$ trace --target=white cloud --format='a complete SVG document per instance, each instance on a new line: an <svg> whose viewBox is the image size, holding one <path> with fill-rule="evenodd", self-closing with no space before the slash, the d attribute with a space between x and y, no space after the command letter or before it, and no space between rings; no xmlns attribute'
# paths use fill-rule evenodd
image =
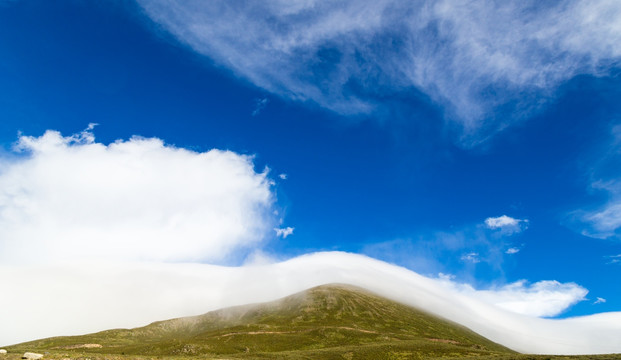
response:
<svg viewBox="0 0 621 360"><path fill-rule="evenodd" d="M0 318L13 326L0 328L0 340L11 343L49 336L83 333L112 328L123 328L144 325L155 320L198 314L226 306L273 300L315 286L328 283L345 283L360 286L387 297L425 310L452 320L469 328L492 340L519 351L530 353L576 354L621 352L621 313L609 313L569 319L543 319L516 313L521 310L532 313L534 308L548 313L579 300L586 290L574 284L563 284L553 281L539 282L531 285L521 282L496 289L480 290L443 279L433 279L421 276L409 270L363 256L343 253L316 253L273 264L236 267L227 267L204 264L163 263L115 264L105 265L94 263L87 266L68 263L56 266L42 266L0 265L0 275L4 286L16 294L43 293L47 296L0 296ZM80 296L75 296L73 289L80 289Z"/></svg>
<svg viewBox="0 0 621 360"><path fill-rule="evenodd" d="M140 326L155 320L198 314L221 307L275 299L316 285L338 282L361 286L398 301L419 307L462 324L493 340L517 350L539 353L582 353L621 352L621 345L615 341L621 334L621 312L564 320L540 319L516 313L547 315L561 311L580 299L585 290L577 285L549 281L532 284L518 283L497 289L477 290L467 285L426 278L408 270L363 256L341 253L313 254L278 263L258 248L261 240L274 228L273 201L268 174L255 172L251 158L226 151L213 150L200 153L165 145L160 139L135 138L106 145L96 142L90 125L84 132L67 137L50 130L40 137L21 136L15 147L17 154L0 164L0 277L3 286L17 296L0 296L0 319L11 327L0 326L0 340L6 344L53 336L85 333L112 328ZM245 251L250 252L244 267L227 267L197 263L205 260L220 261ZM293 233L293 228L275 228L284 235ZM47 296L20 296L41 293Z"/></svg>
<svg viewBox="0 0 621 360"><path fill-rule="evenodd" d="M500 271L507 260L507 255L512 255L520 251L522 245L518 246L512 242L510 236L527 228L528 221L513 219L517 225L500 227L491 229L483 222L469 224L459 227L453 227L448 231L425 232L414 234L408 238L400 238L382 242L366 244L361 248L362 253L379 259L404 266L423 274L434 274L447 271L463 273L468 272L474 276L475 267L470 265L481 263Z"/></svg>
<svg viewBox="0 0 621 360"><path fill-rule="evenodd" d="M592 180L590 186L591 190L606 195L607 200L594 207L587 210L579 210L569 214L573 221L577 220L579 222L581 233L586 236L597 238L607 238L612 237L621 238L621 174L619 171L619 161L621 161L621 125L616 125L611 130L610 138L604 144L604 150L600 150L597 154L597 158L591 161L592 167L589 171Z"/></svg>
<svg viewBox="0 0 621 360"><path fill-rule="evenodd" d="M577 302L585 300L585 297L588 291L579 285L572 283L560 283L556 281L542 281L530 284L523 280L496 288L485 290L477 290L468 284L460 284L445 276L438 276L445 286L451 289L476 298L485 302L516 313L532 316L541 317L547 317L559 315Z"/></svg>
<svg viewBox="0 0 621 360"><path fill-rule="evenodd" d="M479 254L475 252L471 252L461 256L461 260L467 262L473 263L475 264L480 262L479 255Z"/></svg>
<svg viewBox="0 0 621 360"><path fill-rule="evenodd" d="M387 94L409 91L413 87L425 93L433 100L445 106L447 116L458 119L468 134L486 125L493 131L503 128L512 119L494 119L494 109L511 110L518 119L538 105L533 99L549 97L561 83L579 74L605 75L621 56L621 3L614 0L578 0L555 3L532 1L428 1L406 2L397 0L327 1L306 0L226 2L187 0L139 0L147 15L197 52L207 56L258 86L283 97L303 101L314 101L322 106L344 114L371 112L379 104L374 100ZM492 124L483 124L483 119L490 119Z"/></svg>
<svg viewBox="0 0 621 360"><path fill-rule="evenodd" d="M267 98L264 98L260 99L256 99L255 102L255 108L252 113L252 116L258 116L261 112L267 105L269 103L269 99Z"/></svg>
<svg viewBox="0 0 621 360"><path fill-rule="evenodd" d="M244 261L243 266L259 266L271 264L276 263L279 259L273 254L267 253L260 249L257 249L248 255Z"/></svg>
<svg viewBox="0 0 621 360"><path fill-rule="evenodd" d="M595 304L606 303L606 299L599 297L597 297L595 301L592 303Z"/></svg>
<svg viewBox="0 0 621 360"><path fill-rule="evenodd" d="M275 233L276 231L276 236L279 237L285 238L288 236L293 234L294 228L292 227L287 227L285 228L274 228Z"/></svg>
<svg viewBox="0 0 621 360"><path fill-rule="evenodd" d="M512 247L508 249L504 252L507 254L509 254L509 255L518 253L520 250L521 249L514 247Z"/></svg>
<svg viewBox="0 0 621 360"><path fill-rule="evenodd" d="M584 229L582 233L587 236L598 238L606 238L614 236L618 236L618 232L621 227L621 194L617 193L617 190L610 190L613 195L613 199L606 204L601 208L597 210L585 213L581 218L582 221L588 225L588 228Z"/></svg>
<svg viewBox="0 0 621 360"><path fill-rule="evenodd" d="M173 261L223 261L236 250L258 246L273 226L272 204L274 200L266 173L255 173L252 158L228 151L212 150L200 153L166 145L159 139L134 137L126 141L119 140L108 145L97 143L91 131L93 124L81 134L65 137L54 131L48 131L40 137L21 136L15 146L16 156L0 165L0 263L40 263L99 260L131 261L142 260Z"/></svg>
<svg viewBox="0 0 621 360"><path fill-rule="evenodd" d="M621 263L621 254L617 254L619 255L608 256L606 257L611 259L610 260L609 259L608 264L616 264Z"/></svg>
<svg viewBox="0 0 621 360"><path fill-rule="evenodd" d="M485 219L485 224L487 228L494 230L499 229L503 235L510 235L521 232L527 229L528 225L528 220L524 219L517 219L504 215L497 217L489 217Z"/></svg>
<svg viewBox="0 0 621 360"><path fill-rule="evenodd" d="M288 175L284 173L280 173L282 174L279 174L279 178L283 180L286 180L288 177Z"/></svg>
<svg viewBox="0 0 621 360"><path fill-rule="evenodd" d="M514 226L518 225L521 220L515 219L511 217L505 216L507 215L501 215L503 216L495 217L490 217L485 220L485 224L490 228L493 229L505 227L510 226Z"/></svg>

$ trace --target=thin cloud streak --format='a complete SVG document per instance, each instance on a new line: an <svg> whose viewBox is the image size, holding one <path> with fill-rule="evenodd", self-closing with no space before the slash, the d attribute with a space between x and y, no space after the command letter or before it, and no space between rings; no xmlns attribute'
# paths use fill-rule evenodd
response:
<svg viewBox="0 0 621 360"><path fill-rule="evenodd" d="M235 1L225 2L138 0L146 14L183 43L258 86L282 97L298 101L310 101L342 114L372 113L381 105L376 99L417 89L442 106L446 116L460 124L466 137L473 135L484 137L522 119L555 94L559 85L579 74L602 76L619 63L621 55L621 3L613 0L586 1L580 0L554 3L533 1L428 1L406 2L394 0L336 1Z"/></svg>
<svg viewBox="0 0 621 360"><path fill-rule="evenodd" d="M502 271L502 265L506 259L506 255L514 255L521 249L513 244L513 237L528 229L528 219L517 219L504 215L497 217L489 217L479 223L469 224L459 228L453 228L448 231L437 231L415 235L410 238L367 244L361 249L361 253L386 261L404 266L424 274L431 274L447 272L458 273L468 273L472 275L475 267L483 263L492 267L497 271Z"/></svg>
<svg viewBox="0 0 621 360"><path fill-rule="evenodd" d="M621 174L619 171L619 163L621 160L621 125L614 125L611 130L611 137L605 144L605 151L600 153L592 168L589 175L592 179L590 186L591 190L606 194L607 200L599 205L586 210L577 210L570 213L570 220L577 223L583 235L595 238L605 239L606 238L621 238Z"/></svg>
<svg viewBox="0 0 621 360"><path fill-rule="evenodd" d="M460 259L465 262L469 262L475 264L480 262L479 258L479 254L475 252L470 252L472 253L469 253L462 255Z"/></svg>
<svg viewBox="0 0 621 360"><path fill-rule="evenodd" d="M97 263L50 266L37 265L26 267L0 265L0 278L6 279L3 284L17 293L26 294L43 292L51 296L4 297L0 298L0 318L16 326L0 328L0 338L7 342L18 342L48 336L76 334L112 328L140 326L155 320L199 314L222 307L273 300L311 287L329 283L344 283L359 286L400 302L423 309L466 326L486 337L520 352L558 354L621 353L621 344L617 341L621 335L621 313L609 313L559 320L544 319L517 314L492 304L478 291L465 291L457 285L447 286L446 279L433 279L421 276L407 269L359 255L333 252L306 255L276 264L236 267L227 267L203 264L172 264L142 263L105 265ZM542 294L551 289L561 294L585 290L570 284L537 283L530 287L520 284L512 286L513 292L506 298L506 291L489 291L497 300L514 298L526 289L526 295ZM81 296L76 298L69 289L80 288Z"/></svg>
<svg viewBox="0 0 621 360"><path fill-rule="evenodd" d="M252 113L252 116L258 116L266 107L269 102L269 99L267 98L263 98L261 99L256 99L255 102L255 108Z"/></svg>

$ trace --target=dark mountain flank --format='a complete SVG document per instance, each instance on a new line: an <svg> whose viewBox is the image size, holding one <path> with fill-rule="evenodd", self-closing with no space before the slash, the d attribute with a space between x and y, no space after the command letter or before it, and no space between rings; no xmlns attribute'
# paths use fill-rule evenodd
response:
<svg viewBox="0 0 621 360"><path fill-rule="evenodd" d="M239 358L318 359L407 359L452 357L456 358L471 357L513 358L518 355L506 348L490 341L464 327L413 308L381 297L359 288L345 285L327 285L317 287L272 302L233 307L210 312L203 315L156 322L144 327L132 329L115 329L87 335L50 338L16 345L6 348L13 354L28 351L47 353L47 358L70 358L83 357L107 359L117 358L150 358L193 357L223 359Z"/></svg>

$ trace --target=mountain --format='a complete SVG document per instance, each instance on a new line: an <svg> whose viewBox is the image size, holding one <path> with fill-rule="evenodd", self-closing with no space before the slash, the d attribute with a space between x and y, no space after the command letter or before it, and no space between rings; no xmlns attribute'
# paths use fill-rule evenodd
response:
<svg viewBox="0 0 621 360"><path fill-rule="evenodd" d="M621 359L621 355L577 356L521 355L485 338L462 326L411 307L381 297L366 290L348 285L333 284L316 287L272 302L232 307L210 312L203 315L156 322L141 328L110 330L87 335L48 338L7 347L9 355L0 355L0 360L18 360L26 350L45 354L44 359L112 360L147 359L329 359L451 359L472 358L501 360L564 359Z"/></svg>
<svg viewBox="0 0 621 360"><path fill-rule="evenodd" d="M349 285L324 285L272 302L227 308L196 316L156 322L142 328L109 330L88 335L50 338L16 345L8 348L10 352L30 351L47 352L69 358L78 353L153 356L176 356L189 355L213 358L312 358L331 359L379 358L458 357L465 356L515 354L508 349L484 338L464 327Z"/></svg>

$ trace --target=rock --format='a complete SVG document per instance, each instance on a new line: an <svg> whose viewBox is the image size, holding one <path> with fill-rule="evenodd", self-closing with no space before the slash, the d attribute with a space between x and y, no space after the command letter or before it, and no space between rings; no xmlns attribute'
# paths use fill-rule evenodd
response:
<svg viewBox="0 0 621 360"><path fill-rule="evenodd" d="M7 354L7 350L3 349L0 349L0 355L5 355Z"/></svg>
<svg viewBox="0 0 621 360"><path fill-rule="evenodd" d="M43 358L43 354L39 354L30 352L27 352L23 354L22 359L33 360L37 360Z"/></svg>

